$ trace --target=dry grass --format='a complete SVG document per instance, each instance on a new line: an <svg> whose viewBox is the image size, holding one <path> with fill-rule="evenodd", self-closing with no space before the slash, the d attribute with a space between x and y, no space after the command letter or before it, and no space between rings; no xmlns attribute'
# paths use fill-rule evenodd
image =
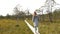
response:
<svg viewBox="0 0 60 34"><path fill-rule="evenodd" d="M7 19L0 19L0 34L34 34L32 32L28 27L24 21L25 20L18 20L18 22L17 24L17 20ZM58 21L52 23L48 22L39 22L39 27L38 25L39 29L39 32L42 34L60 34L60 21L56 20ZM32 25L33 27L33 22L31 20L26 20ZM19 26L15 26L18 24Z"/></svg>
<svg viewBox="0 0 60 34"><path fill-rule="evenodd" d="M52 23L50 22L39 22L38 28L39 26L39 32L42 34L60 34L60 21L57 21ZM26 20L32 25L33 27L33 22L31 20Z"/></svg>
<svg viewBox="0 0 60 34"><path fill-rule="evenodd" d="M25 24L24 20L18 20L18 22L17 24L16 20L8 19L0 19L0 34L33 34L26 24ZM19 26L15 26L18 24Z"/></svg>

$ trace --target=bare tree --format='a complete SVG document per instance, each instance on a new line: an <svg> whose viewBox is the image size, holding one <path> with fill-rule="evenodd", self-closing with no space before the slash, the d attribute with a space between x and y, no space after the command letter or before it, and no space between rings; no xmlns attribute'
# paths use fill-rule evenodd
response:
<svg viewBox="0 0 60 34"><path fill-rule="evenodd" d="M19 4L14 8L14 13L16 17L17 21L17 26L16 24L17 28L19 26L18 23L20 16L23 20L25 18L23 18L25 14L22 10L18 9L21 8Z"/></svg>

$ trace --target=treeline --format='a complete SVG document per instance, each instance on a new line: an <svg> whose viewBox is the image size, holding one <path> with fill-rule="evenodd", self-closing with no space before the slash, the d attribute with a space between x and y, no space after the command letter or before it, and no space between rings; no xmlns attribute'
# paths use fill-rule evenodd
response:
<svg viewBox="0 0 60 34"><path fill-rule="evenodd" d="M29 19L33 16L31 15L10 15L8 14L5 16L0 15L0 19L25 19L28 18Z"/></svg>
<svg viewBox="0 0 60 34"><path fill-rule="evenodd" d="M51 22L56 21L60 21L60 10L54 10L56 11L46 14L40 15L40 21L50 21Z"/></svg>
<svg viewBox="0 0 60 34"><path fill-rule="evenodd" d="M23 20L27 18L30 19L32 19L32 16L30 12L29 13L29 9L27 9L23 11L24 10L19 10L21 7L20 8L18 4L14 9L13 12L14 10L14 14L12 15L6 14L8 15L4 16L0 15L0 19L23 19ZM51 21L51 23L53 19L54 20L60 19L60 9L59 9L57 10L56 10L53 12L46 14L39 15L40 17L40 21ZM38 9L35 11L40 12L40 10Z"/></svg>

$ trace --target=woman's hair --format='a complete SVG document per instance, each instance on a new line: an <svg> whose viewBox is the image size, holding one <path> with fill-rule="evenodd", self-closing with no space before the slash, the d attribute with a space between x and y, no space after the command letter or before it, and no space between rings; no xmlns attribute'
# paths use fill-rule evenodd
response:
<svg viewBox="0 0 60 34"><path fill-rule="evenodd" d="M34 16L38 15L36 14L38 13L34 12Z"/></svg>

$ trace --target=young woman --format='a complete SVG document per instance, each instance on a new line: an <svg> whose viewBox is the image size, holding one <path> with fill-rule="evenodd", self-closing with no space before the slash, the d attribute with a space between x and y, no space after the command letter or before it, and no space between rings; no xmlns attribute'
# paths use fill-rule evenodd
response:
<svg viewBox="0 0 60 34"><path fill-rule="evenodd" d="M32 21L34 22L35 33L38 32L38 26L39 18L36 12L35 11L32 17Z"/></svg>

